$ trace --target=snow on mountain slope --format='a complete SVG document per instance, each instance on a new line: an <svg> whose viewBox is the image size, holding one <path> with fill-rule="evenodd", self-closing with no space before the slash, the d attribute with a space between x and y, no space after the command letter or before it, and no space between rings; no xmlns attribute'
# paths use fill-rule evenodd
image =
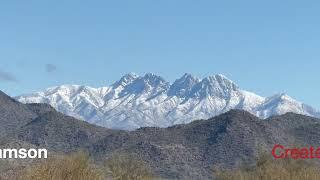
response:
<svg viewBox="0 0 320 180"><path fill-rule="evenodd" d="M42 92L26 95L16 97L17 100L24 103L48 103L61 112L101 126L118 129L127 129L131 130L136 128L148 126L167 127L175 124L188 123L197 119L205 119L225 112L231 109L240 109L248 111L262 118L266 118L270 116L283 114L287 112L293 112L306 115L319 117L320 113L311 107L297 101L285 94L279 94L266 98L241 89L232 81L222 75L216 75L207 77L203 79L199 79L189 74L186 74L172 84L166 81L162 77L149 73L143 76L139 76L134 74L127 74L109 87L94 88L85 86L71 85L64 85L50 88Z"/></svg>

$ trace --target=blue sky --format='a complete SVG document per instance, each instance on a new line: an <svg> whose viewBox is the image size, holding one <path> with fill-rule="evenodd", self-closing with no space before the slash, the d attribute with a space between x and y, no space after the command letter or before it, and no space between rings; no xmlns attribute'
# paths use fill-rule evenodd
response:
<svg viewBox="0 0 320 180"><path fill-rule="evenodd" d="M47 1L43 0L35 1L13 1L1 2L0 13L0 89L12 96L41 90L47 87L63 84L82 84L96 87L108 85L119 79L124 73L133 72L140 74L152 72L160 75L170 81L182 76L185 71L201 77L219 73L226 75L244 89L266 96L276 93L285 92L298 99L319 109L320 105L320 85L319 81L320 73L320 44L319 1L277 1L273 0L267 1L237 1L190 1L186 0L136 1L72 1Z"/></svg>

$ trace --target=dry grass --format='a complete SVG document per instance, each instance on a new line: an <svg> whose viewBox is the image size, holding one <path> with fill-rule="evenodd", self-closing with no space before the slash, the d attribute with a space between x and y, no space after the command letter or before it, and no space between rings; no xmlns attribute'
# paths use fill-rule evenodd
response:
<svg viewBox="0 0 320 180"><path fill-rule="evenodd" d="M145 164L144 162L137 159L132 155L116 155L106 161L106 166L108 177L110 177L115 180L149 180L154 179L154 178L149 169Z"/></svg>
<svg viewBox="0 0 320 180"><path fill-rule="evenodd" d="M100 180L104 179L102 171L98 169L90 163L88 155L84 153L80 152L78 153L72 154L68 156L60 156L46 160L45 162L37 164L33 166L28 168L22 173L18 179L29 180Z"/></svg>
<svg viewBox="0 0 320 180"><path fill-rule="evenodd" d="M106 161L105 166L98 167L91 162L88 155L82 152L78 152L73 154L56 156L49 159L38 162L24 169L13 169L12 173L1 176L0 180L101 180L105 179L109 180L148 180L155 179L150 172L151 172L147 167L144 162L137 159L133 156L127 155L118 155L114 156Z"/></svg>
<svg viewBox="0 0 320 180"><path fill-rule="evenodd" d="M296 160L288 159L276 160L269 156L264 155L258 159L255 167L241 167L236 170L222 170L216 169L214 172L215 177L219 180L320 180L320 170L317 166L312 163L308 162L308 160L302 161L304 160Z"/></svg>
<svg viewBox="0 0 320 180"><path fill-rule="evenodd" d="M136 158L132 155L116 155L110 158L106 161L105 166L98 167L92 164L87 154L79 152L71 155L57 156L33 165L11 176L7 176L2 179L19 180L100 180L104 179L117 180L147 180L156 179L152 174L148 166L142 161ZM242 165L239 169L233 170L224 170L216 168L213 175L219 180L320 180L320 168L308 160L305 161L288 159L282 160L274 160L272 157L264 155L259 158L254 167Z"/></svg>

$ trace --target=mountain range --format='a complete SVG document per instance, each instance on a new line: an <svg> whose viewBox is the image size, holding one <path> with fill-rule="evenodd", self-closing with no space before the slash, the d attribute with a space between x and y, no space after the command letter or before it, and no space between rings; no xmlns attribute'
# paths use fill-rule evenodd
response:
<svg viewBox="0 0 320 180"><path fill-rule="evenodd" d="M145 162L152 171L154 175L163 179L213 179L213 168L217 166L227 169L236 167L242 163L250 164L255 162L255 157L262 152L270 153L273 146L279 144L290 147L295 146L311 146L318 147L320 142L320 120L312 117L291 113L271 117L263 120L246 111L238 110L231 110L222 114L206 120L196 120L186 124L175 125L167 128L151 127L140 128L134 131L114 130L94 125L63 114L57 111L48 104L23 104L8 96L0 91L0 121L1 125L0 148L48 148L49 155L73 152L80 150L86 150L95 163L100 164L113 155L122 154L131 154ZM0 167L0 177L8 171L31 166L32 162L25 160L7 160L1 158L0 162L6 165Z"/></svg>
<svg viewBox="0 0 320 180"><path fill-rule="evenodd" d="M131 73L124 76L118 81L107 87L94 88L86 86L76 85L65 85L49 88L41 92L23 95L16 97L17 100L23 103L47 103L62 113L84 120L90 123L114 129L118 129L133 130L142 127L166 127L178 124L185 124L197 119L206 119L223 113L233 109L238 109L247 111L260 118L264 119L271 116L280 115L290 112L316 117L320 117L319 111L282 93L269 97L263 97L242 89L236 84L225 76L220 74L200 79L195 77L190 74L185 74L180 78L170 83L163 78L152 73L148 73L142 76Z"/></svg>

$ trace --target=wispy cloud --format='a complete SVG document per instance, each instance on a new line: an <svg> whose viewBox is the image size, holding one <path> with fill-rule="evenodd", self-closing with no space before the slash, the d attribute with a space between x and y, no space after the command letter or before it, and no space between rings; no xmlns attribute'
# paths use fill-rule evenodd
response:
<svg viewBox="0 0 320 180"><path fill-rule="evenodd" d="M17 78L15 76L10 73L0 70L0 81L5 82L18 82Z"/></svg>
<svg viewBox="0 0 320 180"><path fill-rule="evenodd" d="M51 73L57 71L58 68L56 68L58 67L53 64L46 64L45 66L45 70L47 73Z"/></svg>

